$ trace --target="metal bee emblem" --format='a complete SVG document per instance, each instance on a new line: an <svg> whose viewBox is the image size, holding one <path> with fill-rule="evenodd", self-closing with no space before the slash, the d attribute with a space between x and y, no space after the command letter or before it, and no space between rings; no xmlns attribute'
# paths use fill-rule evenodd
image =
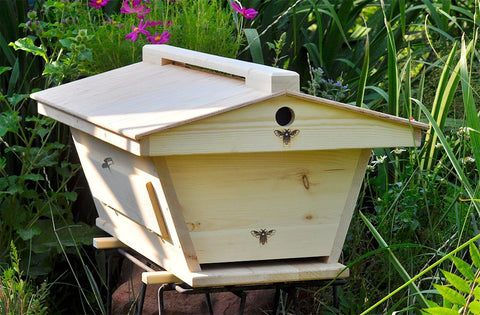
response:
<svg viewBox="0 0 480 315"><path fill-rule="evenodd" d="M289 145L292 138L296 136L300 131L296 129L292 130L290 129L285 129L281 130L274 130L275 135L281 138L282 138L284 146L285 145Z"/></svg>
<svg viewBox="0 0 480 315"><path fill-rule="evenodd" d="M113 159L110 157L108 157L104 159L104 163L102 163L102 168L105 168L110 169L110 166L114 164Z"/></svg>
<svg viewBox="0 0 480 315"><path fill-rule="evenodd" d="M262 229L259 231L253 230L251 231L251 235L259 239L260 245L264 245L267 243L268 237L270 237L274 235L276 231L277 230L271 229L273 230Z"/></svg>

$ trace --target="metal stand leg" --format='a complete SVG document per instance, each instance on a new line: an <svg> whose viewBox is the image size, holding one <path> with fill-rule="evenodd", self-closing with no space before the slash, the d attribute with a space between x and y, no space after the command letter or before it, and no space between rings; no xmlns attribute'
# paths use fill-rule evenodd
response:
<svg viewBox="0 0 480 315"><path fill-rule="evenodd" d="M138 304L137 315L141 315L143 311L143 306L146 292L147 284L146 284L142 282L142 283L139 300Z"/></svg>
<svg viewBox="0 0 480 315"><path fill-rule="evenodd" d="M240 294L240 302L239 311L239 315L243 315L244 313L246 302L246 297L247 295L243 290Z"/></svg>
<svg viewBox="0 0 480 315"><path fill-rule="evenodd" d="M168 284L162 284L158 291L158 303L159 315L160 315L163 313L164 309L164 303L163 294L166 288L167 285L168 287Z"/></svg>
<svg viewBox="0 0 480 315"><path fill-rule="evenodd" d="M213 309L210 293L205 293L206 302L208 310L210 315L211 315L215 314L213 313Z"/></svg>

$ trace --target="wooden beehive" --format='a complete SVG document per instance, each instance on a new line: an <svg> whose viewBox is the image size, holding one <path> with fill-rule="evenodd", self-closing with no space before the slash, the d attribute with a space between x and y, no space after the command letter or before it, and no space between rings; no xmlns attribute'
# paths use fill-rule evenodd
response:
<svg viewBox="0 0 480 315"><path fill-rule="evenodd" d="M419 145L426 125L368 110L306 95L299 92L299 76L293 72L162 45L144 47L142 62L33 94L32 98L38 101L39 112L70 126L73 138L99 214L96 225L192 286L253 283L333 278L345 268L338 261L372 148Z"/></svg>

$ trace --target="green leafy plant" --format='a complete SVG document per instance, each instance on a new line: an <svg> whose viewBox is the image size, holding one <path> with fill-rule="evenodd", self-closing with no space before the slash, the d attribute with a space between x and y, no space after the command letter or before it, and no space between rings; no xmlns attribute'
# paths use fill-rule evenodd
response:
<svg viewBox="0 0 480 315"><path fill-rule="evenodd" d="M344 85L342 78L338 78L337 80L330 79L326 79L324 71L320 68L312 68L310 74L311 78L308 82L307 87L303 89L309 94L332 100L339 101L344 101L348 96L350 91L347 84Z"/></svg>
<svg viewBox="0 0 480 315"><path fill-rule="evenodd" d="M480 314L480 288L478 282L480 275L480 254L479 250L474 243L470 243L469 250L471 264L458 257L452 256L452 261L459 274L454 273L445 270L441 270L443 276L441 280L444 284L433 284L436 290L441 297L443 301L440 305L433 301L429 301L430 307L423 309L423 314L460 314Z"/></svg>
<svg viewBox="0 0 480 315"><path fill-rule="evenodd" d="M92 228L84 224L74 222L71 207L77 196L75 192L70 190L67 184L79 167L64 160L68 155L68 147L56 141L52 141L55 122L49 118L32 116L21 117L23 106L28 102L27 95L15 95L9 98L2 96L2 106L4 110L0 113L0 175L0 250L0 260L4 261L8 253L10 240L14 240L21 249L19 253L24 261L30 264L30 275L44 275L53 270L55 265L52 260L52 255L56 255L62 251L56 239L55 233L60 233L68 244L70 231L80 243L87 244L91 243ZM60 229L56 232L52 226L52 220L56 221Z"/></svg>
<svg viewBox="0 0 480 315"><path fill-rule="evenodd" d="M1 270L0 279L0 313L3 314L30 315L40 315L47 314L48 310L46 304L48 293L48 287L46 282L44 282L38 287L29 279L23 279L23 275L20 266L20 260L15 246L13 242L11 242L10 256L11 262L10 266Z"/></svg>

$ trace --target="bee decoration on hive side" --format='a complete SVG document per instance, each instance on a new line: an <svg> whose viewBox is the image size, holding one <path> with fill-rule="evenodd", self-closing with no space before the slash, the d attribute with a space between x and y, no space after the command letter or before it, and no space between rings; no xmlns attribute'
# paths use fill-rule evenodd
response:
<svg viewBox="0 0 480 315"><path fill-rule="evenodd" d="M274 130L274 134L279 137L282 138L283 142L284 145L287 146L290 144L291 139L297 135L300 131L297 129L292 130L290 129L284 129L282 130Z"/></svg>
<svg viewBox="0 0 480 315"><path fill-rule="evenodd" d="M254 230L251 231L251 235L259 239L260 245L264 245L267 243L268 237L270 237L274 235L276 231L277 230L271 229L273 230L262 229L258 231Z"/></svg>

